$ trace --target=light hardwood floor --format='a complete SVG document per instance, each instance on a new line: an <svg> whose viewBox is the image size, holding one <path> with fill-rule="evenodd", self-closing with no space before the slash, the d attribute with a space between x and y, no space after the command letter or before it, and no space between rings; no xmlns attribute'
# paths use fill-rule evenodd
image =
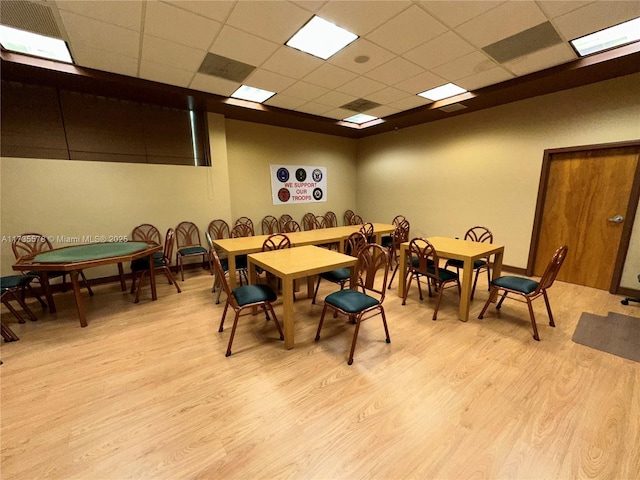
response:
<svg viewBox="0 0 640 480"><path fill-rule="evenodd" d="M542 299L535 302L541 341L534 342L525 305L507 300L499 314L492 306L482 321L476 318L488 294L481 278L469 323L458 322L456 291L446 290L437 322L432 321L433 298L420 302L415 288L403 308L394 288L385 301L392 343L386 345L380 317L364 322L352 367L345 364L354 328L342 319L327 318L320 343L313 341L322 306L296 300L296 349L285 351L273 324L260 315L241 319L231 357L224 358L231 322L222 334L217 331L222 311L210 289L212 277L202 270L189 270L180 295L158 275L159 300L151 303L148 286L139 305L116 284L96 286L94 298L86 298L88 328L79 328L71 292L56 295L60 313L50 316L31 303L40 321L19 326L3 308L3 316L21 340L1 345L1 405L2 479L277 479L455 479L462 478L571 479L577 478L640 479L640 364L572 343L572 335L582 311L605 315L610 311L640 316L639 305L620 306L620 298L601 291L559 282L549 291L557 327L549 327ZM336 287L326 282L321 285L320 299Z"/></svg>

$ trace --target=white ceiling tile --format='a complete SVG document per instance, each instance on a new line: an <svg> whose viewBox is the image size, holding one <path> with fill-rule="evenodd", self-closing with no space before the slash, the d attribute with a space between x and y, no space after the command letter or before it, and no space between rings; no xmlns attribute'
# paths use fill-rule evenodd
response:
<svg viewBox="0 0 640 480"><path fill-rule="evenodd" d="M317 14L319 16L359 36L363 36L390 19L405 9L411 6L411 2L405 0L379 1L361 0L359 1L333 1L327 2Z"/></svg>
<svg viewBox="0 0 640 480"><path fill-rule="evenodd" d="M298 108L297 110L310 114L315 115L322 115L327 112L333 109L332 107L325 105L317 103L312 102L308 102Z"/></svg>
<svg viewBox="0 0 640 480"><path fill-rule="evenodd" d="M174 6L156 1L147 1L144 29L143 33L199 49L208 50L221 27L220 23L183 10Z"/></svg>
<svg viewBox="0 0 640 480"><path fill-rule="evenodd" d="M364 112L368 115L381 118L389 116L400 112L400 109L385 105L371 109Z"/></svg>
<svg viewBox="0 0 640 480"><path fill-rule="evenodd" d="M191 72L175 68L168 66L142 60L140 64L140 77L162 83L183 87L187 87L189 84L194 74Z"/></svg>
<svg viewBox="0 0 640 480"><path fill-rule="evenodd" d="M570 12L593 2L593 0L579 1L581 0L538 0L538 4L550 19L552 19Z"/></svg>
<svg viewBox="0 0 640 480"><path fill-rule="evenodd" d="M358 98L362 98L376 91L384 89L386 85L371 79L361 76L336 89L338 91L356 96Z"/></svg>
<svg viewBox="0 0 640 480"><path fill-rule="evenodd" d="M472 52L475 48L451 30L436 38L405 53L403 56L408 59L426 69L430 69L457 58Z"/></svg>
<svg viewBox="0 0 640 480"><path fill-rule="evenodd" d="M187 70L194 72L197 71L206 53L205 51L179 44L174 43L167 40L145 35L143 39L142 60L159 64L171 66L178 69Z"/></svg>
<svg viewBox="0 0 640 480"><path fill-rule="evenodd" d="M283 1L239 1L228 18L227 23L240 29L279 44L283 44L291 38L306 22L312 18L312 14L292 3Z"/></svg>
<svg viewBox="0 0 640 480"><path fill-rule="evenodd" d="M296 80L285 76L262 69L256 69L248 78L243 81L243 84L262 89L275 92L279 92L284 90L293 84Z"/></svg>
<svg viewBox="0 0 640 480"><path fill-rule="evenodd" d="M78 44L97 49L106 50L127 57L138 57L139 53L140 33L111 24L106 23L61 10L60 14L71 43Z"/></svg>
<svg viewBox="0 0 640 480"><path fill-rule="evenodd" d="M340 109L334 109L327 112L325 112L324 116L338 120L342 120L351 116L357 113L346 109L342 109L338 108Z"/></svg>
<svg viewBox="0 0 640 480"><path fill-rule="evenodd" d="M359 74L363 74L390 60L394 55L390 52L380 47L365 39L360 38L333 56L328 59L329 63ZM363 56L369 57L368 61L364 63L359 63L354 60Z"/></svg>
<svg viewBox="0 0 640 480"><path fill-rule="evenodd" d="M259 66L279 48L278 44L263 39L229 26L224 26L219 34L210 50L213 53L245 63L254 66Z"/></svg>
<svg viewBox="0 0 640 480"><path fill-rule="evenodd" d="M447 1L437 0L423 0L418 3L435 17L449 27L455 27L464 23L502 4L505 0L492 1L476 0Z"/></svg>
<svg viewBox="0 0 640 480"><path fill-rule="evenodd" d="M411 94L416 94L447 83L447 81L441 77L434 74L434 73L427 71L417 76L399 83L395 85L396 88Z"/></svg>
<svg viewBox="0 0 640 480"><path fill-rule="evenodd" d="M329 91L328 89L302 81L298 81L298 82L283 91L284 94L290 96L307 100L313 100L326 93Z"/></svg>
<svg viewBox="0 0 640 480"><path fill-rule="evenodd" d="M373 78L388 85L393 85L402 81L416 76L425 71L413 63L400 57L396 57L388 62L372 70L366 74L369 78Z"/></svg>
<svg viewBox="0 0 640 480"><path fill-rule="evenodd" d="M323 64L323 60L287 46L282 46L266 61L262 64L262 68L285 75L292 78L301 79L315 69Z"/></svg>
<svg viewBox="0 0 640 480"><path fill-rule="evenodd" d="M509 1L459 26L456 31L464 38L477 47L484 47L547 21L546 17L534 1Z"/></svg>
<svg viewBox="0 0 640 480"><path fill-rule="evenodd" d="M180 0L176 1L166 1L164 2L177 7L220 22L224 22L229 14L234 5L234 1L225 0L221 1L209 0Z"/></svg>
<svg viewBox="0 0 640 480"><path fill-rule="evenodd" d="M401 54L447 31L447 27L416 5L415 4L383 25L366 35L367 39L397 54Z"/></svg>
<svg viewBox="0 0 640 480"><path fill-rule="evenodd" d="M573 49L566 44L562 43L507 62L502 65L517 75L520 76L542 70L571 61L577 58Z"/></svg>
<svg viewBox="0 0 640 480"><path fill-rule="evenodd" d="M578 37L601 30L634 18L640 17L640 1L635 0L633 1L601 1L591 3L579 9L570 12L555 19L554 22L557 28L566 40L572 40Z"/></svg>
<svg viewBox="0 0 640 480"><path fill-rule="evenodd" d="M459 79L494 68L497 64L481 52L476 51L430 70L435 74L451 82L454 82Z"/></svg>
<svg viewBox="0 0 640 480"><path fill-rule="evenodd" d="M511 79L515 76L508 72L503 68L496 66L496 67L486 70L480 72L474 73L467 77L457 80L456 84L463 88L470 91Z"/></svg>
<svg viewBox="0 0 640 480"><path fill-rule="evenodd" d="M422 106L427 104L432 103L431 101L419 96L415 95L414 96L405 98L401 100L396 101L389 104L389 106L397 108L402 111L411 109Z"/></svg>
<svg viewBox="0 0 640 480"><path fill-rule="evenodd" d="M323 104L334 107L340 107L346 104L358 99L358 97L340 92L336 91L331 91L315 99L315 102Z"/></svg>
<svg viewBox="0 0 640 480"><path fill-rule="evenodd" d="M133 57L127 57L108 51L95 49L79 44L73 48L72 53L75 63L82 66L107 72L136 77L138 72L138 59Z"/></svg>
<svg viewBox="0 0 640 480"><path fill-rule="evenodd" d="M190 85L190 88L223 96L229 96L239 88L241 84L237 82L230 81L222 78L204 74L196 73Z"/></svg>
<svg viewBox="0 0 640 480"><path fill-rule="evenodd" d="M374 102L382 104L388 104L392 102L400 100L407 97L411 95L404 91L393 87L388 87L384 89L367 95L367 99Z"/></svg>
<svg viewBox="0 0 640 480"><path fill-rule="evenodd" d="M306 100L278 93L267 100L264 104L275 106L281 108L294 110L302 105L307 102Z"/></svg>
<svg viewBox="0 0 640 480"><path fill-rule="evenodd" d="M357 77L357 74L328 63L323 63L322 65L303 78L304 81L328 88L332 89L340 86Z"/></svg>
<svg viewBox="0 0 640 480"><path fill-rule="evenodd" d="M316 13L326 4L328 0L301 0L297 1L293 1L291 2L304 9L311 12Z"/></svg>
<svg viewBox="0 0 640 480"><path fill-rule="evenodd" d="M118 1L117 0L96 2L95 0L58 0L56 3L59 9L71 12L103 22L117 25L121 27L136 31L140 31L142 15L142 8L143 2L138 0Z"/></svg>

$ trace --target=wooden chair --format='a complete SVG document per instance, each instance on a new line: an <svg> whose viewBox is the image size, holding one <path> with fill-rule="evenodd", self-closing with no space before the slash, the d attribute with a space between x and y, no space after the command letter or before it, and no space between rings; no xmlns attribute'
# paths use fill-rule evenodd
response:
<svg viewBox="0 0 640 480"><path fill-rule="evenodd" d="M331 228L339 226L338 225L338 223L336 215L333 211L327 211L324 216L325 217L325 221L327 228Z"/></svg>
<svg viewBox="0 0 640 480"><path fill-rule="evenodd" d="M400 245L405 242L409 242L410 226L408 220L404 220L399 224L397 225L391 236L392 241L389 247L389 251L391 260L395 264L391 278L389 282L388 288L391 289L394 278L398 270L400 262L399 260L400 252Z"/></svg>
<svg viewBox="0 0 640 480"><path fill-rule="evenodd" d="M321 280L325 280L340 285L340 290L343 290L350 279L350 268L342 268L322 273L318 275L316 286L311 304L315 304L316 298ZM360 232L353 232L345 241L345 253L354 257L357 257L360 251L367 246L367 241L365 236Z"/></svg>
<svg viewBox="0 0 640 480"><path fill-rule="evenodd" d="M359 230L366 238L368 243L375 243L375 239L374 228L372 223L368 222L369 223L364 223Z"/></svg>
<svg viewBox="0 0 640 480"><path fill-rule="evenodd" d="M362 217L361 216L356 214L351 217L351 225L362 225L365 223Z"/></svg>
<svg viewBox="0 0 640 480"><path fill-rule="evenodd" d="M388 248L391 247L392 241L392 235L386 235L381 238L381 245ZM393 218L392 222L392 226L393 225L396 227L401 223L407 219L402 215L397 215Z"/></svg>
<svg viewBox="0 0 640 480"><path fill-rule="evenodd" d="M4 321L0 320L0 332L2 337L5 341L6 342L11 342L19 340L19 337L13 332L9 326L4 323ZM1 360L0 362L0 366L2 364Z"/></svg>
<svg viewBox="0 0 640 480"><path fill-rule="evenodd" d="M30 283L38 277L34 275L11 275L0 278L0 300L17 319L20 324L26 323L18 311L11 305L10 300L16 301L21 308L27 315L31 321L37 321L37 317L27 305L24 299L24 290L29 287ZM4 340L11 341L6 339L11 337L12 331L6 326L8 337ZM38 300L43 303L39 296ZM16 336L15 340L19 339Z"/></svg>
<svg viewBox="0 0 640 480"><path fill-rule="evenodd" d="M480 226L476 226L469 229L466 233L464 239L469 241L493 243L493 235L491 231L485 227ZM488 292L491 288L491 279L489 265L489 257L486 258L475 260L473 267L475 271L475 276L470 299L473 300L479 274L482 270L487 272L488 286ZM464 264L463 260L453 259L448 259L445 264L445 269L451 266L456 268L456 272L459 274L460 268L463 268Z"/></svg>
<svg viewBox="0 0 640 480"><path fill-rule="evenodd" d="M289 233L300 232L301 228L299 224L294 220L288 220L283 226L282 234L283 233Z"/></svg>
<svg viewBox="0 0 640 480"><path fill-rule="evenodd" d="M386 343L390 343L390 338L383 303L385 297L387 277L389 270L389 258L387 250L376 244L369 244L359 251L357 264L358 276L358 290L352 289L344 289L333 293L326 297L324 306L316 334L315 341L319 341L321 330L326 312L330 309L339 314L345 315L355 321L355 328L348 361L349 366L353 363L353 358L359 330L362 322L377 315L381 315L386 337Z"/></svg>
<svg viewBox="0 0 640 480"><path fill-rule="evenodd" d="M350 225L352 225L351 218L355 215L353 211L351 210L346 210L343 215L343 223L345 226Z"/></svg>
<svg viewBox="0 0 640 480"><path fill-rule="evenodd" d="M316 215L314 219L314 224L313 229L323 229L328 227L326 222L326 218L322 215Z"/></svg>
<svg viewBox="0 0 640 480"><path fill-rule="evenodd" d="M26 255L48 251L54 248L47 237L38 233L23 233L15 238L12 243L12 248L15 258L18 259ZM42 293L48 301L51 297L51 289L49 280L53 278L58 278L62 277L62 291L66 291L66 271L50 271L46 272L32 271L24 271L23 274L37 277ZM87 289L90 296L93 296L93 292L82 270L79 271L82 282ZM39 296L36 296L43 307L46 308L47 304L41 300Z"/></svg>
<svg viewBox="0 0 640 480"><path fill-rule="evenodd" d="M251 233L250 236L255 236L255 231L253 222L252 221L249 217L244 216L237 219L236 220L234 224L234 227L238 225L245 225L247 229L249 229ZM242 235L244 236L248 236L250 235Z"/></svg>
<svg viewBox="0 0 640 480"><path fill-rule="evenodd" d="M261 223L262 235L269 235L281 232L278 220L275 216L267 215L262 219Z"/></svg>
<svg viewBox="0 0 640 480"><path fill-rule="evenodd" d="M501 298L497 304L495 309L500 309L504 300L509 293L522 296L527 304L532 325L533 331L533 338L539 342L539 337L533 309L531 302L542 295L544 299L549 318L549 325L555 327L554 321L549 301L547 294L547 290L552 286L559 271L566 257L568 250L567 245L557 248L539 282L537 282L528 278L515 276L502 276L492 281L489 297L478 317L482 319L488 307L500 290L504 292Z"/></svg>
<svg viewBox="0 0 640 480"><path fill-rule="evenodd" d="M221 219L216 219L211 221L207 229L212 239L222 239L230 237L230 228L228 224L225 220Z"/></svg>
<svg viewBox="0 0 640 480"><path fill-rule="evenodd" d="M437 315L443 292L450 284L455 283L458 289L458 293L460 296L460 284L458 275L454 272L439 267L439 259L435 249L428 240L421 238L415 238L411 240L407 253L408 257L407 283L402 305L406 305L406 299L408 295L413 278L415 278L418 285L420 300L423 300L423 296L420 281L420 277L425 277L427 281L429 296L432 297L431 284L433 283L438 293L435 307L433 315L433 320L437 320Z"/></svg>
<svg viewBox="0 0 640 480"><path fill-rule="evenodd" d="M223 258L218 254L211 235L209 231L205 232L205 236L209 249L209 253L212 257L214 250L218 256L222 269L225 275L229 275L228 258ZM221 280L216 270L214 268L214 279L211 291L214 294L219 285L218 293L216 299L216 304L219 304L222 291ZM239 275L239 281L241 287L242 285L242 277L244 276L248 284L246 261L246 256L243 256L245 264L243 266L241 261L239 266L237 265L236 271Z"/></svg>
<svg viewBox="0 0 640 480"><path fill-rule="evenodd" d="M157 273L160 271L165 275L170 285L173 284L176 288L177 292L181 294L181 290L171 272L170 266L173 250L175 233L173 229L169 228L166 233L164 247L161 257L153 256L154 262L154 272ZM140 258L131 262L132 278L132 283L130 293L136 292L134 303L138 303L141 291L144 283L145 275L149 273L149 263L147 258ZM135 289L136 279L138 279L138 283L137 290Z"/></svg>
<svg viewBox="0 0 640 480"><path fill-rule="evenodd" d="M154 226L150 224L142 224L135 227L132 232L131 237L131 241L145 241L152 242L158 245L162 244L161 236L159 230ZM157 252L162 256L164 254L161 252Z"/></svg>
<svg viewBox="0 0 640 480"><path fill-rule="evenodd" d="M286 222L291 221L294 219L288 214L284 214L279 217L278 221L280 226L279 231L281 233L285 233L283 229Z"/></svg>
<svg viewBox="0 0 640 480"><path fill-rule="evenodd" d="M238 287L231 291L227 282L224 271L219 258L214 249L211 254L217 274L221 281L222 286L227 296L219 328L219 332L223 332L225 320L228 308L231 306L235 313L234 321L227 349L225 356L229 357L232 353L232 345L240 315L243 310L255 307L262 307L268 321L270 312L278 331L280 340L284 340L284 335L274 310L272 304L277 298L275 293L268 285L247 285Z"/></svg>
<svg viewBox="0 0 640 480"><path fill-rule="evenodd" d="M262 251L269 251L290 248L291 246L291 242L289 238L286 234L276 233L269 236L263 243L262 247ZM272 274L270 272L266 272L267 282L270 285L274 285L276 277ZM257 269L258 273L262 273L262 269Z"/></svg>
<svg viewBox="0 0 640 480"><path fill-rule="evenodd" d="M176 254L176 268L181 272L181 280L184 281L184 259L190 257L201 256L203 269L208 262L212 276L213 274L213 268L208 254L208 250L202 246L199 229L194 223L187 221L183 221L176 227L175 231L177 251Z"/></svg>
<svg viewBox="0 0 640 480"><path fill-rule="evenodd" d="M302 221L302 229L305 231L313 230L315 226L316 221L315 218L316 218L314 214L312 213L307 213L303 216Z"/></svg>

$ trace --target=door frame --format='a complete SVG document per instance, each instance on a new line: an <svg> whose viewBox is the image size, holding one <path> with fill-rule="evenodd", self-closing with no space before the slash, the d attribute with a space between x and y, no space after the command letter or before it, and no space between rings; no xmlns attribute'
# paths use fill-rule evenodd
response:
<svg viewBox="0 0 640 480"><path fill-rule="evenodd" d="M526 271L527 276L533 275L535 261L542 224L542 218L550 172L552 157L557 154L625 148L640 148L640 139L630 141L549 149L545 149L543 159L531 241ZM636 215L636 211L640 200L640 158L635 173L626 213L625 218L632 221L625 221L617 254L614 270L609 289L610 293L614 294L619 293L621 279Z"/></svg>

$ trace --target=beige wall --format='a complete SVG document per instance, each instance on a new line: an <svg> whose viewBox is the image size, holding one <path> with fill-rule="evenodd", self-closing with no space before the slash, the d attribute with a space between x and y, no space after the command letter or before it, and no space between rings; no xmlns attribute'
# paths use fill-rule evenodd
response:
<svg viewBox="0 0 640 480"><path fill-rule="evenodd" d="M254 220L256 230L260 231L259 221L266 215L279 216L286 213L299 222L305 213L323 214L329 210L334 211L341 222L342 213L348 208L354 209L356 202L356 144L355 140L264 125L231 120L226 121L232 213L233 217L248 216ZM270 165L294 165L321 166L327 168L327 202L308 203L285 205L273 205L270 180Z"/></svg>
<svg viewBox="0 0 640 480"><path fill-rule="evenodd" d="M496 241L506 245L504 264L526 268L532 231L543 153L547 149L633 140L640 139L640 74L629 76L519 102L360 140L358 144L358 211L366 220L387 221L400 212L411 220L412 236L461 236L472 225L485 225L493 231ZM623 287L638 288L637 275L640 271L640 223L636 223L624 275Z"/></svg>

